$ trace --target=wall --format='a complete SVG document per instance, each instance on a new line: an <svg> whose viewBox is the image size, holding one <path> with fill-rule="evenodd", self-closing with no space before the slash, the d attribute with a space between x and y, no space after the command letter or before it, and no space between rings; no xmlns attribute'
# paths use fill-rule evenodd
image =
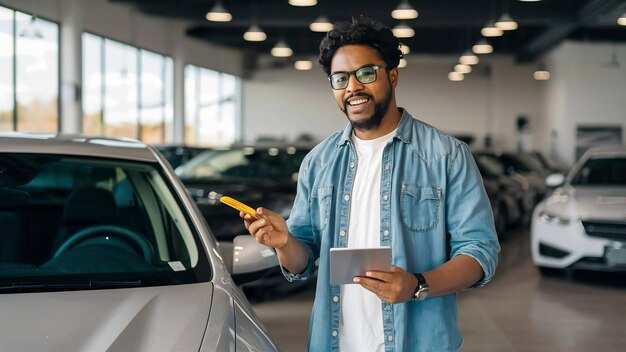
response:
<svg viewBox="0 0 626 352"><path fill-rule="evenodd" d="M548 143L545 149L568 164L575 162L576 136L576 126L622 126L622 143L626 145L626 44L594 43L581 43L567 42L552 52L547 59L552 73L552 78L548 83L544 97L545 122L540 138ZM620 67L608 65L614 52ZM552 149L549 143L552 134L555 139Z"/></svg>
<svg viewBox="0 0 626 352"><path fill-rule="evenodd" d="M401 69L399 84L396 91L398 105L406 108L413 116L452 134L475 135L477 147L482 147L485 135L491 134L496 145L503 148L511 149L517 147L517 138L515 122L517 116L522 115L529 117L531 124L541 119L541 97L542 83L532 79L535 66L514 64L510 58L494 56L487 58L462 82L452 82L447 79L447 75L456 58L408 56L409 65ZM308 132L321 139L346 125L347 119L337 107L327 80L321 68L317 67L310 71L297 71L290 66L279 69L268 69L260 71L250 80L244 82L244 137L253 142L258 136L273 135L291 140L304 132Z"/></svg>

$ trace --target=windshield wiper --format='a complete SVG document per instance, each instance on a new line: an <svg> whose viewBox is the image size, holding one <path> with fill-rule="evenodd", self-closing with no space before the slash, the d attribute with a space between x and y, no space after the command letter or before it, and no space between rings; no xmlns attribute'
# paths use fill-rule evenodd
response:
<svg viewBox="0 0 626 352"><path fill-rule="evenodd" d="M63 291L78 290L108 289L119 288L130 288L144 286L141 280L108 281L90 280L88 281L79 282L57 283L31 282L6 282L0 283L0 293L29 292Z"/></svg>

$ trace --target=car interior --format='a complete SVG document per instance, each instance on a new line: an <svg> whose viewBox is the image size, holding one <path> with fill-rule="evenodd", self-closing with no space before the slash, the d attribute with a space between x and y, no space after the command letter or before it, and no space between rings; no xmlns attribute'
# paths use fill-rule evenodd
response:
<svg viewBox="0 0 626 352"><path fill-rule="evenodd" d="M118 161L103 159L21 153L17 154L0 154L0 226L3 230L0 236L0 282L7 278L16 282L28 277L29 282L36 282L38 278L56 278L66 283L69 277L92 283L97 281L124 280L142 285L162 285L203 281L208 279L208 262L198 242L198 235L180 208L179 201L155 167L148 163Z"/></svg>

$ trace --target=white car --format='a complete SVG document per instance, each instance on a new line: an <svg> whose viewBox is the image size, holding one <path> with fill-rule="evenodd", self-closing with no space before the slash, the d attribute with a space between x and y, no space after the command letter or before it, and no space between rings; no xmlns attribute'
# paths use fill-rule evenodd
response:
<svg viewBox="0 0 626 352"><path fill-rule="evenodd" d="M547 181L548 187L561 183L550 196L540 202L534 210L531 225L531 247L533 262L541 269L579 269L609 271L626 271L626 147L614 147L592 148L583 155L572 168L565 179L560 175L551 175Z"/></svg>
<svg viewBox="0 0 626 352"><path fill-rule="evenodd" d="M277 351L277 346L256 316L248 301L227 270L222 254L202 215L163 156L153 148L135 141L44 134L0 133L0 351ZM243 280L259 270L275 268L277 262L273 251L256 243L250 235L235 239L233 271Z"/></svg>

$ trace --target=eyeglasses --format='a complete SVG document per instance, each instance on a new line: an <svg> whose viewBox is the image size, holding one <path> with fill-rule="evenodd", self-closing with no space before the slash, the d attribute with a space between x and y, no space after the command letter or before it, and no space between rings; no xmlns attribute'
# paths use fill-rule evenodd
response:
<svg viewBox="0 0 626 352"><path fill-rule="evenodd" d="M387 67L388 66L369 65L360 68L354 71L338 72L331 74L328 78L330 82L331 86L334 90L339 90L344 89L348 86L350 75L354 74L354 75L359 82L363 84L368 84L376 81L377 77L376 70Z"/></svg>

